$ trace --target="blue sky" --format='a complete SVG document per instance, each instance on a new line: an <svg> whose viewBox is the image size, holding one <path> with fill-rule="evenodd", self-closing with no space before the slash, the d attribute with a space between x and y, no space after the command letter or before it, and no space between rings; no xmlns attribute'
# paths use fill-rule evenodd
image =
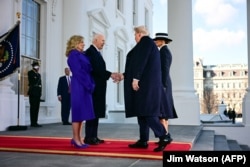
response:
<svg viewBox="0 0 250 167"><path fill-rule="evenodd" d="M247 64L247 35L246 0L193 0L193 51L194 57L199 57L203 59L203 65L229 64ZM153 26L153 37L156 32L167 32L167 0L153 0L154 5ZM166 17L166 21L164 23L162 20L163 17Z"/></svg>

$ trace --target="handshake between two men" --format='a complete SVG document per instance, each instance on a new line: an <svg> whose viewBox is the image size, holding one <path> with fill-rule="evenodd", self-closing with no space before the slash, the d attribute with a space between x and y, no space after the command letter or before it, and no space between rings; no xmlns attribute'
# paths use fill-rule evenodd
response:
<svg viewBox="0 0 250 167"><path fill-rule="evenodd" d="M111 79L112 78L114 83L118 83L122 80L124 79L124 75L121 73L112 73L111 75ZM139 80L137 79L133 79L132 83L131 84L132 87L134 91L138 91L139 89Z"/></svg>
<svg viewBox="0 0 250 167"><path fill-rule="evenodd" d="M113 74L112 72L111 77L114 83L118 83L122 80L124 79L124 75L122 73L118 73L116 72L114 73Z"/></svg>

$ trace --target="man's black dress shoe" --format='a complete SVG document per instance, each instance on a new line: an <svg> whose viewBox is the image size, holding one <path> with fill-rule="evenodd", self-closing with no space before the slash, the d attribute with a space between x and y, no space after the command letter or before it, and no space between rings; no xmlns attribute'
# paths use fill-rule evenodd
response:
<svg viewBox="0 0 250 167"><path fill-rule="evenodd" d="M168 144L170 144L172 140L172 138L168 138L166 134L166 137L162 139L160 139L159 143L157 148L154 149L154 153L155 152L163 151L167 145Z"/></svg>
<svg viewBox="0 0 250 167"><path fill-rule="evenodd" d="M100 143L104 143L105 141L101 139L97 138L95 139Z"/></svg>
<svg viewBox="0 0 250 167"><path fill-rule="evenodd" d="M127 145L131 148L148 148L148 143L147 142L143 142L138 140L137 142L133 144L131 144Z"/></svg>
<svg viewBox="0 0 250 167"><path fill-rule="evenodd" d="M72 124L68 122L64 122L66 123L63 123L63 125L72 125Z"/></svg>
<svg viewBox="0 0 250 167"><path fill-rule="evenodd" d="M42 127L42 125L36 124L31 124L31 127Z"/></svg>
<svg viewBox="0 0 250 167"><path fill-rule="evenodd" d="M98 145L99 143L97 139L98 138L85 138L84 141L84 143L91 145Z"/></svg>

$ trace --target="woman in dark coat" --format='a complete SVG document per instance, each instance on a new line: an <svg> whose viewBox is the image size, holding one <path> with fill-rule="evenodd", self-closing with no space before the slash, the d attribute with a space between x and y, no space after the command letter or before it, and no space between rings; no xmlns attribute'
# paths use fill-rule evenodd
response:
<svg viewBox="0 0 250 167"><path fill-rule="evenodd" d="M161 64L162 84L164 88L164 90L162 95L161 112L160 120L161 122L164 126L167 132L168 132L168 119L178 118L176 117L178 117L175 109L174 104L172 93L172 84L170 74L170 69L172 62L172 55L170 51L167 46L167 44L171 42L172 40L168 38L168 34L166 33L156 33L154 40L156 44L159 48L160 50ZM168 136L171 141L172 139L169 132L168 135Z"/></svg>
<svg viewBox="0 0 250 167"><path fill-rule="evenodd" d="M153 150L156 151L162 151L166 146L169 142L166 136L166 132L164 126L160 123L159 118L160 114L161 92L163 88L161 82L160 56L159 51L153 40L148 36L148 32L144 26L135 27L135 39L137 43L135 47L128 53L125 67L124 80L125 107L126 117L137 117L140 130L140 138L136 143L128 145L133 148L147 148L148 144L147 143L149 139L149 128L152 129L156 137L159 137L160 141L158 147Z"/></svg>

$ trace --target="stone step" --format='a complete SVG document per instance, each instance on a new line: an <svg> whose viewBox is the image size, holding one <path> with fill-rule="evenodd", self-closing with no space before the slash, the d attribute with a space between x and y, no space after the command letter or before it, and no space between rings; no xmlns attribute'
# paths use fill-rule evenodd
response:
<svg viewBox="0 0 250 167"><path fill-rule="evenodd" d="M250 151L250 147L247 145L240 145L240 146L243 152L244 151Z"/></svg>
<svg viewBox="0 0 250 167"><path fill-rule="evenodd" d="M215 132L212 130L201 130L199 134L197 134L196 140L193 142L192 151L232 151L250 151L250 147L247 145L241 145L235 140L233 140L227 139L225 135L215 135Z"/></svg>
<svg viewBox="0 0 250 167"><path fill-rule="evenodd" d="M242 149L236 140L227 140L229 147L230 151L242 151Z"/></svg>
<svg viewBox="0 0 250 167"><path fill-rule="evenodd" d="M215 135L214 140L214 150L217 151L229 151L230 149L228 144L227 139L225 135Z"/></svg>
<svg viewBox="0 0 250 167"><path fill-rule="evenodd" d="M193 145L191 150L196 151L202 151L200 150L206 151L210 151L214 150L214 131L212 130L201 130L201 132L197 138L197 139Z"/></svg>

